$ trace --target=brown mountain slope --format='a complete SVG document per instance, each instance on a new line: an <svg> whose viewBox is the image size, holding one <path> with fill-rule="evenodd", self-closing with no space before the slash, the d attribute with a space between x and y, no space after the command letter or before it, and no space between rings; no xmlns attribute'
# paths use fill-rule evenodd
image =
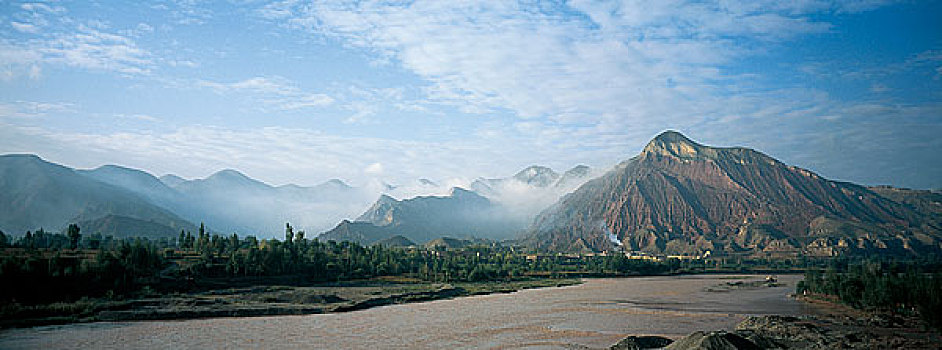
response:
<svg viewBox="0 0 942 350"><path fill-rule="evenodd" d="M538 216L523 242L540 248L558 250L608 250L623 242L627 249L663 253L739 252L831 255L846 251L867 250L877 247L894 252L939 249L939 230L926 229L927 215L858 185L827 180L807 170L785 164L754 150L743 148L717 148L700 145L675 132L668 131L653 139L638 156L624 162L605 175L587 183Z"/></svg>

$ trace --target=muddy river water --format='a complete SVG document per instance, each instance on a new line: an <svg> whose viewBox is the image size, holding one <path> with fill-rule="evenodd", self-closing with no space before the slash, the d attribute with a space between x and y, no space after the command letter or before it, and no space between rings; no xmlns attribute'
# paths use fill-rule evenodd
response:
<svg viewBox="0 0 942 350"><path fill-rule="evenodd" d="M0 349L113 348L163 349L298 348L351 349L432 348L604 348L629 335L659 335L678 338L697 330L731 329L746 316L769 314L799 315L814 311L787 296L801 277L796 275L778 276L782 286L751 289L724 288L728 282L761 280L764 276L699 275L691 276L651 277L608 279L587 279L580 285L382 307L353 312L321 315L202 319L173 321L110 322L41 327L0 331Z"/></svg>

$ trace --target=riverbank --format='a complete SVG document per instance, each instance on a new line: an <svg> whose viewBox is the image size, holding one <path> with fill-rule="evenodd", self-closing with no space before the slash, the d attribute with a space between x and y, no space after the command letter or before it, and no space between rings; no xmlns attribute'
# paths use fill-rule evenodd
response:
<svg viewBox="0 0 942 350"><path fill-rule="evenodd" d="M800 303L787 297L799 279L799 275L779 275L777 287L752 287L751 281L764 280L764 276L746 275L690 275L622 278L587 278L579 285L562 288L541 288L513 293L504 293L371 308L367 310L297 316L227 317L164 321L79 323L59 326L8 329L0 331L0 349L110 348L133 349L216 349L237 348L280 349L285 347L354 349L541 348L604 349L630 334L660 335L677 340L700 329L732 329L749 315L777 314L798 316L806 314ZM747 287L720 291L717 286L733 284Z"/></svg>
<svg viewBox="0 0 942 350"><path fill-rule="evenodd" d="M513 292L527 289L573 285L581 283L580 279L542 279L443 284L403 280L374 279L369 280L309 286L285 285L262 285L212 289L199 292L166 294L144 293L137 297L119 300L104 298L84 298L75 302L27 306L14 304L0 306L0 328L22 327L104 321L173 320L224 317L239 317L316 314L355 311L379 306L455 298L466 296Z"/></svg>
<svg viewBox="0 0 942 350"><path fill-rule="evenodd" d="M798 296L799 300L811 306L816 310L815 314L800 317L775 315L750 317L740 323L732 330L698 331L676 340L655 336L629 336L614 345L609 349L657 349L680 350L694 349L717 350L770 349L937 349L942 348L942 334L932 329L921 319L914 317L905 317L887 313L858 310L825 298Z"/></svg>

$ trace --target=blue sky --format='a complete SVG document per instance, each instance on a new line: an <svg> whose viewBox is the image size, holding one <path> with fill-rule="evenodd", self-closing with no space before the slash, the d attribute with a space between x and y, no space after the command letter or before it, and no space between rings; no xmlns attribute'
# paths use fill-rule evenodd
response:
<svg viewBox="0 0 942 350"><path fill-rule="evenodd" d="M940 1L754 1L495 2L247 1L223 2L167 1L141 3L123 1L1 2L0 7L0 153L31 152L55 162L82 168L114 163L161 174L202 177L222 168L233 168L269 183L311 185L334 177L359 185L378 180L399 183L421 178L440 180L507 176L530 164L542 164L561 170L583 163L602 169L637 154L649 139L665 129L676 129L705 144L748 146L833 179L921 188L942 188L942 24Z"/></svg>

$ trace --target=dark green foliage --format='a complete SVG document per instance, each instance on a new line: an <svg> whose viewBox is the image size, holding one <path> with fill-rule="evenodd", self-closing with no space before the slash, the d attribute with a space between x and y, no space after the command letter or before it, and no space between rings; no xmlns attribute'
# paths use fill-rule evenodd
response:
<svg viewBox="0 0 942 350"><path fill-rule="evenodd" d="M78 243L81 237L80 230L79 226L73 223L68 226L67 231L67 235L69 239L70 245L70 249L75 249L78 247Z"/></svg>
<svg viewBox="0 0 942 350"><path fill-rule="evenodd" d="M253 235L242 239L237 235L223 236L207 233L203 227L196 237L182 230L180 236L158 240L116 238L99 234L80 236L78 226L71 225L66 234L51 234L41 230L21 238L0 257L0 285L11 286L0 291L0 304L13 302L30 304L77 300L82 297L123 296L146 288L163 292L186 291L197 281L205 279L262 278L290 276L307 283L330 282L389 276L398 276L431 282L471 282L543 277L639 275L667 273L695 269L698 262L678 262L656 263L629 259L623 256L589 257L554 255L526 256L509 247L476 245L457 249L403 249L378 246L365 247L355 243L311 240L286 224L286 240L257 240Z"/></svg>
<svg viewBox="0 0 942 350"><path fill-rule="evenodd" d="M942 273L935 264L868 261L841 266L837 265L830 267L822 273L820 270L808 270L805 275L805 279L798 284L797 293L814 293L836 296L842 302L856 308L884 310L896 313L907 314L917 313L932 326L938 329L942 329L942 290Z"/></svg>
<svg viewBox="0 0 942 350"><path fill-rule="evenodd" d="M94 258L89 259L85 256L58 249L35 250L22 256L7 255L0 260L0 285L6 286L0 289L0 303L16 302L29 304L59 301L72 301L84 296L100 296L109 293L126 293L151 282L165 262L155 244L144 240L137 239L121 241L101 250L94 251ZM64 239L65 235L56 235Z"/></svg>

